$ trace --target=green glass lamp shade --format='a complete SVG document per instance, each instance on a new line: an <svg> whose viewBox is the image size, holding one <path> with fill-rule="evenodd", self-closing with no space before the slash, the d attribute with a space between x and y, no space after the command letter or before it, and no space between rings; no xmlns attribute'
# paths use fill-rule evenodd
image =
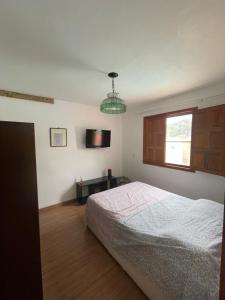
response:
<svg viewBox="0 0 225 300"><path fill-rule="evenodd" d="M125 113L126 111L126 106L124 102L125 101L118 97L119 94L115 92L113 92L108 94L107 93L107 98L103 100L103 101L100 107L101 112L111 114L116 114Z"/></svg>

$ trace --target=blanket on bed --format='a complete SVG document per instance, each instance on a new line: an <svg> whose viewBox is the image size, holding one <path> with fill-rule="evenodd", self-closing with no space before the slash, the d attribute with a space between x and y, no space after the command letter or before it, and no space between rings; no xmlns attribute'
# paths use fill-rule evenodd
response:
<svg viewBox="0 0 225 300"><path fill-rule="evenodd" d="M153 279L167 297L172 300L218 300L220 263L223 213L223 205L205 199L193 200L173 194L139 182L135 182L120 188L92 195L88 202L87 210L94 209L97 215L95 221L103 240L107 237L115 251L131 264L135 265L138 270ZM95 215L87 213L87 218Z"/></svg>

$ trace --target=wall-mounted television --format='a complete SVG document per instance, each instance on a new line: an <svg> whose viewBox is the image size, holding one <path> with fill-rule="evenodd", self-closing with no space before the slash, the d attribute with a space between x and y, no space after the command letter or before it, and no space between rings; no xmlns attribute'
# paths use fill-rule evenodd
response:
<svg viewBox="0 0 225 300"><path fill-rule="evenodd" d="M86 129L86 148L99 148L110 147L111 135L111 131L109 130L102 130L90 129Z"/></svg>

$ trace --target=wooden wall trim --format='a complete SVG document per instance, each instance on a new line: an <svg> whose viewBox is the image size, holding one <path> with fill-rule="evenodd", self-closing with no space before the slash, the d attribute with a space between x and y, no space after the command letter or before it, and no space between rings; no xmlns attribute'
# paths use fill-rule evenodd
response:
<svg viewBox="0 0 225 300"><path fill-rule="evenodd" d="M5 90L0 90L0 96L8 97L18 99L20 99L34 101L47 103L54 104L54 98L39 96L33 95L22 93L16 92Z"/></svg>

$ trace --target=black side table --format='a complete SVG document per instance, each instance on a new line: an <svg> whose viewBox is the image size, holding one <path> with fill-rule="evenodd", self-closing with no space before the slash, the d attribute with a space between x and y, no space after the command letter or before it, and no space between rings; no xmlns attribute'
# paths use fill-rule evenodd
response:
<svg viewBox="0 0 225 300"><path fill-rule="evenodd" d="M77 199L80 203L81 204L85 204L87 200L87 199L90 195L98 192L107 190L118 186L118 178L113 176L109 177L105 176L106 177L95 178L97 179L88 180L76 183L77 193Z"/></svg>

